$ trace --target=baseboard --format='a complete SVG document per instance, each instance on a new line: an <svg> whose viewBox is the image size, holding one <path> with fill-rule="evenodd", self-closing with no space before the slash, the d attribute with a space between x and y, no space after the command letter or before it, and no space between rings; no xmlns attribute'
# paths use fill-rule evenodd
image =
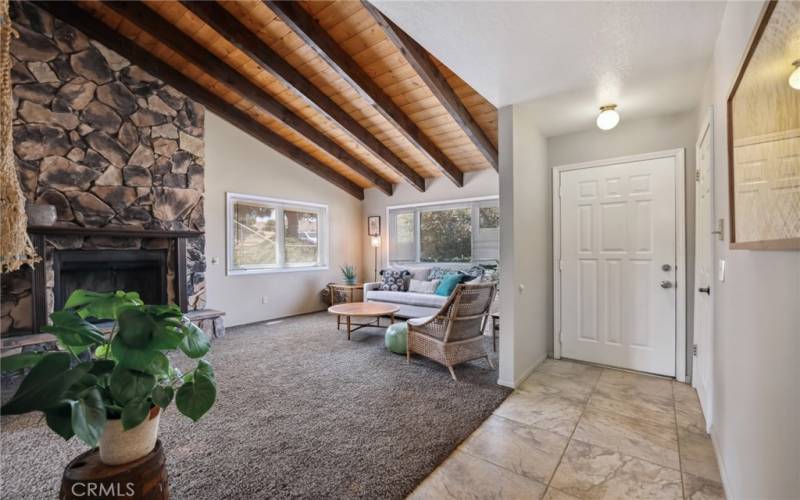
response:
<svg viewBox="0 0 800 500"><path fill-rule="evenodd" d="M718 442L714 434L715 427L712 423L712 427L709 433L715 454L716 457L724 494L724 498L731 500L735 500L735 497L731 493L730 483L728 479L728 475L726 471L725 464L722 458L722 455L718 446Z"/></svg>
<svg viewBox="0 0 800 500"><path fill-rule="evenodd" d="M513 389L515 388L513 384L513 382L509 382L502 379L498 378L497 383L499 385Z"/></svg>
<svg viewBox="0 0 800 500"><path fill-rule="evenodd" d="M236 324L229 327L227 325L225 326L229 328L250 326L264 323L277 322L285 320L319 313L327 311L327 307L323 309L310 311L292 314L284 316L275 317L244 323Z"/></svg>
<svg viewBox="0 0 800 500"><path fill-rule="evenodd" d="M546 353L539 358L527 369L518 377L512 382L507 381L499 378L497 384L514 389L515 389L530 376L537 367L548 357Z"/></svg>

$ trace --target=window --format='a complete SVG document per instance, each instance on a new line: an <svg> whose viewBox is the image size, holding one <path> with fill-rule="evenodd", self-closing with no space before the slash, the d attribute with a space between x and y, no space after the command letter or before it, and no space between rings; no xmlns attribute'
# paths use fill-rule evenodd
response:
<svg viewBox="0 0 800 500"><path fill-rule="evenodd" d="M493 262L499 260L499 209L497 197L472 201L397 207L388 207L389 232L389 262L457 263L462 262Z"/></svg>
<svg viewBox="0 0 800 500"><path fill-rule="evenodd" d="M327 265L327 243L326 239L327 207L322 205L300 203L281 200L228 193L228 250L227 254L228 274L240 274L310 269L324 269Z"/></svg>
<svg viewBox="0 0 800 500"><path fill-rule="evenodd" d="M424 262L471 262L472 252L471 243L472 237L471 208L454 208L452 209L428 209L420 212L420 246L419 261Z"/></svg>
<svg viewBox="0 0 800 500"><path fill-rule="evenodd" d="M499 207L494 206L479 207L479 229L499 229Z"/></svg>

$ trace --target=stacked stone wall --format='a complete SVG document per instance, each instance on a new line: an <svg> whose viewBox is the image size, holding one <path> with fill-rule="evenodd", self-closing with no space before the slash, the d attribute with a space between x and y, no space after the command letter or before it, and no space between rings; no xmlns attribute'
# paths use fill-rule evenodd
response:
<svg viewBox="0 0 800 500"><path fill-rule="evenodd" d="M160 230L204 230L203 202L204 180L204 108L152 75L28 2L12 2L12 20L20 35L11 45L14 114L13 133L15 158L24 195L30 203L55 206L58 226L125 227ZM24 271L3 276L0 309L3 334L30 330L30 272ZM190 239L187 246L187 293L191 308L205 307L205 272L204 237ZM101 249L132 248L143 245L163 245L167 243L118 238L77 238L67 242L48 239L49 252L60 247Z"/></svg>

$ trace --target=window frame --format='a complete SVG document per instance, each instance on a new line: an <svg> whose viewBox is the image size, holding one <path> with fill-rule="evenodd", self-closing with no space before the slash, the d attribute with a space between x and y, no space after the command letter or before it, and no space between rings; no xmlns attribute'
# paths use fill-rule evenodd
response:
<svg viewBox="0 0 800 500"><path fill-rule="evenodd" d="M471 254L470 263L489 262L494 259L487 259L475 260L475 242L479 223L478 216L479 207L496 204L499 210L499 195L488 196L420 203L389 206L386 207L387 233L387 241L385 257L388 265L405 264L436 265L440 264L449 265L462 265L466 262L429 262L421 261L420 215L424 211L430 211L463 208L472 208ZM414 232L415 260L391 260L392 240L393 236L391 228L394 223L391 219L393 212L402 213L414 212ZM498 262L499 260L499 235L498 237Z"/></svg>
<svg viewBox="0 0 800 500"><path fill-rule="evenodd" d="M232 276L311 271L321 271L329 269L329 213L328 205L316 203L228 192L226 198L226 275ZM276 264L248 269L235 268L233 256L234 238L234 207L237 201L261 203L276 210ZM318 218L318 247L317 262L309 265L303 264L287 264L284 245L285 239L285 221L284 214L285 210L308 212L316 213Z"/></svg>

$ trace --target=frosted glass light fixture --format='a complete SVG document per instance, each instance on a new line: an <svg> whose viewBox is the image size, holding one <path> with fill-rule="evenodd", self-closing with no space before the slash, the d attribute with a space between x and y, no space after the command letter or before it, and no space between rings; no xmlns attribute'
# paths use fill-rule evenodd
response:
<svg viewBox="0 0 800 500"><path fill-rule="evenodd" d="M600 107L600 113L597 118L596 123L601 130L611 130L619 123L620 117L616 109L616 104L611 104Z"/></svg>
<svg viewBox="0 0 800 500"><path fill-rule="evenodd" d="M796 90L800 90L800 58L792 63L795 68L793 72L789 75L789 85Z"/></svg>

